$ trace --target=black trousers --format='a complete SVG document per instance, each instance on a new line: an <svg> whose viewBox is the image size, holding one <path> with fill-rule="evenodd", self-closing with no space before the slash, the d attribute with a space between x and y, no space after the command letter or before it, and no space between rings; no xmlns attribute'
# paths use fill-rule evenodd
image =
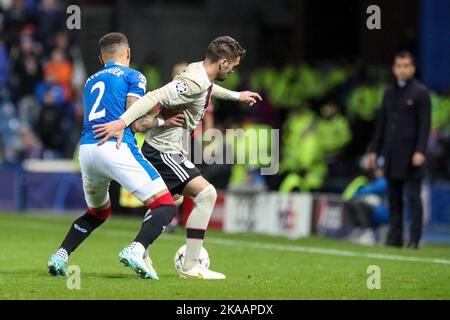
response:
<svg viewBox="0 0 450 320"><path fill-rule="evenodd" d="M415 244L419 243L422 233L423 209L421 198L421 180L406 181L400 180L388 180L388 197L390 213L390 228L386 244L390 246L395 246L399 247L403 246L403 214L404 208L403 195L405 192L406 199L411 215L410 237L409 242Z"/></svg>

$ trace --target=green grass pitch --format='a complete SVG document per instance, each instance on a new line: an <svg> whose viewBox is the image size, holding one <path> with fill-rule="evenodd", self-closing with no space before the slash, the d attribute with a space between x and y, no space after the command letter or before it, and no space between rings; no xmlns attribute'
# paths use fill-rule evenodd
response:
<svg viewBox="0 0 450 320"><path fill-rule="evenodd" d="M365 247L342 242L313 237L307 239L295 240L254 235L229 235L217 232L208 232L205 246L209 252L211 260L211 268L227 274L227 280L216 281L183 280L178 278L173 265L173 257L176 251L184 242L183 233L162 235L153 246L151 254L160 277L160 281L139 279L130 269L122 267L117 257L120 250L131 242L141 223L140 219L124 218L114 216L95 232L70 258L69 265L79 265L81 272L81 290L68 290L65 279L52 277L47 273L46 264L49 257L57 248L73 220L73 216L66 216L0 213L0 299L220 299L376 299L450 299L450 246L427 246L418 251L377 247ZM369 290L367 286L367 268L371 265L379 266L381 274L381 290Z"/></svg>

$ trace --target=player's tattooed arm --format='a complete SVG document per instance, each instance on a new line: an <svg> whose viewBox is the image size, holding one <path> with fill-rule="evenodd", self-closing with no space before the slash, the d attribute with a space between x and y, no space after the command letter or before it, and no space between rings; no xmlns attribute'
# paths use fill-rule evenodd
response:
<svg viewBox="0 0 450 320"><path fill-rule="evenodd" d="M140 132L144 133L148 131L153 127L158 125L158 120L153 117L149 115L145 115L140 118L134 122L132 123L131 128L133 132ZM127 96L126 107L127 111L128 109L134 102L138 100L138 98L131 96Z"/></svg>
<svg viewBox="0 0 450 320"><path fill-rule="evenodd" d="M158 124L157 120L155 118L148 115L145 115L132 123L131 128L133 132L146 132ZM126 109L128 110L134 102L138 100L138 98L133 96L128 96L126 102Z"/></svg>
<svg viewBox="0 0 450 320"><path fill-rule="evenodd" d="M158 126L158 122L156 118L149 115L145 115L134 122L131 126L132 131L135 132L141 132L143 133L148 131L152 128L156 126Z"/></svg>
<svg viewBox="0 0 450 320"><path fill-rule="evenodd" d="M128 110L131 106L132 104L138 100L138 98L134 96L127 96L126 103L126 109Z"/></svg>
<svg viewBox="0 0 450 320"><path fill-rule="evenodd" d="M184 115L181 111L181 113L173 114L174 115L165 116L164 119L159 117L155 118L155 117L150 115L146 115L135 121L131 126L133 132L142 132L144 133L148 131L152 128L157 126L176 127L184 127Z"/></svg>
<svg viewBox="0 0 450 320"><path fill-rule="evenodd" d="M143 116L137 120L132 123L131 128L133 132L140 132L144 133L149 131L152 128L157 126L178 127L183 127L184 123L184 114L180 111L170 114L170 113L163 116L164 118L160 117L156 117L153 115L148 114ZM138 98L133 97L127 97L127 110Z"/></svg>

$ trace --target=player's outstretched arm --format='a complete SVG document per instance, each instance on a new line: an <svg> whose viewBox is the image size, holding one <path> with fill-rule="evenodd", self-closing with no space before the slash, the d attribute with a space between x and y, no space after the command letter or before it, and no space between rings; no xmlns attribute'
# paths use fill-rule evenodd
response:
<svg viewBox="0 0 450 320"><path fill-rule="evenodd" d="M244 92L240 92L239 102L245 103L251 106L252 106L258 102L258 101L262 101L262 97L257 93L249 91L242 91Z"/></svg>
<svg viewBox="0 0 450 320"><path fill-rule="evenodd" d="M101 124L93 126L96 139L102 139L97 145L101 145L113 138L117 138L117 142L116 147L119 148L123 137L124 130L135 121L149 113L151 113L156 105L163 105L167 107L171 107L188 103L192 100L191 96L195 96L200 89L196 84L187 79L183 81L183 86L180 86L180 80L174 81L159 89L149 92L132 104L130 108L117 120L105 124Z"/></svg>
<svg viewBox="0 0 450 320"><path fill-rule="evenodd" d="M212 97L223 100L239 101L240 93L235 91L229 90L220 86L216 84L213 84L212 93L211 91Z"/></svg>
<svg viewBox="0 0 450 320"><path fill-rule="evenodd" d="M219 99L237 101L248 104L251 106L262 100L261 96L257 93L249 91L238 92L229 90L222 87L214 83L212 91L212 96Z"/></svg>

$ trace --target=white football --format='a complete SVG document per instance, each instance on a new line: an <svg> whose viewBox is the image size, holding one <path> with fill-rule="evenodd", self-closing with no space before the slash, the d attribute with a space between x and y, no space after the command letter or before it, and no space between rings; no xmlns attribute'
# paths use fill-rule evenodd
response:
<svg viewBox="0 0 450 320"><path fill-rule="evenodd" d="M182 268L184 261L186 253L186 245L183 245L183 246L179 248L175 255L174 260L175 269L178 271ZM202 266L207 269L209 269L210 263L210 261L209 256L207 251L203 246L200 253L199 260L199 261Z"/></svg>

